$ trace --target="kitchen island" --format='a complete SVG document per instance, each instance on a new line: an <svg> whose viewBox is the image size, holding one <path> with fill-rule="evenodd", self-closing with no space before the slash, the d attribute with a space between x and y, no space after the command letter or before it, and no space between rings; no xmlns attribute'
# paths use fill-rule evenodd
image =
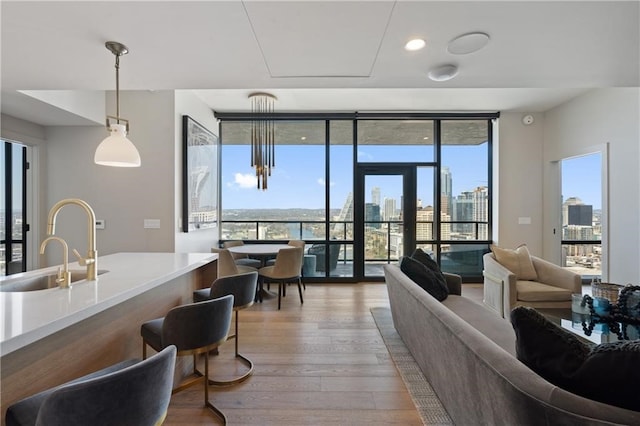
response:
<svg viewBox="0 0 640 426"><path fill-rule="evenodd" d="M208 287L216 275L216 254L206 253L118 253L98 258L99 271L103 271L96 281L76 281L69 289L57 288L24 292L0 292L0 303L2 307L0 331L2 419L9 404L24 397L123 360L141 357L142 343L139 332L141 324L148 320L164 316L172 307L191 302L193 290ZM9 280L57 271L57 266L2 278L0 285ZM178 377L190 368L185 364L176 369ZM85 269L74 262L68 266L72 270Z"/></svg>

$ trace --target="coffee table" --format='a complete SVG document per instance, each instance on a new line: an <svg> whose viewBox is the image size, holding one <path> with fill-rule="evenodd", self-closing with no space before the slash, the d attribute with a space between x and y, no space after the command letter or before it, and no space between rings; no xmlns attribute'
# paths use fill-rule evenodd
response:
<svg viewBox="0 0 640 426"><path fill-rule="evenodd" d="M604 343L615 342L619 340L617 334L610 331L606 323L596 323L591 334L587 335L584 330L583 322L588 324L591 318L589 314L582 314L574 312L570 309L535 308L535 309L552 322L566 330L571 332L581 338L597 344ZM628 325L627 332L629 339L634 340L640 339L639 331L636 326Z"/></svg>

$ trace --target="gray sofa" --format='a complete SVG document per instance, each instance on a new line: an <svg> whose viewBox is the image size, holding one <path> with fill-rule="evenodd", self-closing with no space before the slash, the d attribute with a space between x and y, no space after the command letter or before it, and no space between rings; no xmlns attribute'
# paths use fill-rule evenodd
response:
<svg viewBox="0 0 640 426"><path fill-rule="evenodd" d="M392 315L395 327L456 425L594 425L615 424L640 425L640 413L589 400L558 388L535 373L517 359L515 353L515 335L511 324L483 305L460 295L460 291L454 287L446 300L440 303L404 274L397 265L391 264L384 267Z"/></svg>

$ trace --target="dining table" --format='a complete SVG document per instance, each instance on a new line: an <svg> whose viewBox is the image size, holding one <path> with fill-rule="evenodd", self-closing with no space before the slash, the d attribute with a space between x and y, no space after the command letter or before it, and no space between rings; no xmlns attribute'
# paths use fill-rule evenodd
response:
<svg viewBox="0 0 640 426"><path fill-rule="evenodd" d="M264 267L267 259L277 256L277 253L282 249L294 248L291 245L279 243L262 243L260 244L247 244L229 247L227 249L233 254L240 254L259 259L262 261L262 265Z"/></svg>

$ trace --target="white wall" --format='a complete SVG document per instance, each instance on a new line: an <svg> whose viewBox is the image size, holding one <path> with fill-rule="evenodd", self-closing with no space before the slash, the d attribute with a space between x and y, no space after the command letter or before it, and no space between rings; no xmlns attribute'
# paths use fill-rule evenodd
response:
<svg viewBox="0 0 640 426"><path fill-rule="evenodd" d="M117 252L172 252L174 245L174 154L174 122L168 118L173 117L173 91L140 92L121 92L121 115L130 121L129 137L140 152L142 163L140 168L115 168L96 165L93 160L96 147L108 134L106 127L47 127L48 162L48 181L45 189L47 202L44 208L45 214L55 202L65 198L81 198L92 206L97 218L106 220L106 229L97 231L97 243L99 256ZM56 234L67 240L70 248L75 246L82 255L87 251L86 220L81 209L74 206L67 206L58 216ZM143 229L144 219L160 219L161 229ZM107 111L115 111L115 96L111 92L108 97ZM47 256L47 264L60 264L61 257L56 254Z"/></svg>
<svg viewBox="0 0 640 426"><path fill-rule="evenodd" d="M522 124L522 113L501 113L498 123L498 133L495 138L493 169L494 195L494 215L493 219L494 241L497 245L508 248L513 248L526 243L531 253L537 256L542 256L542 185L543 179L542 168L544 120L541 115L534 115L535 122L530 125ZM530 219L531 224L521 224L519 218Z"/></svg>
<svg viewBox="0 0 640 426"><path fill-rule="evenodd" d="M199 230L187 233L183 233L180 226L182 222L182 181L183 177L182 162L183 149L182 140L182 115L188 115L213 133L218 135L218 122L214 117L211 109L190 91L175 91L175 137L176 141L175 160L176 173L175 178L175 216L180 219L176 222L175 252L209 252L212 246L217 246L218 236L218 228Z"/></svg>
<svg viewBox="0 0 640 426"><path fill-rule="evenodd" d="M638 258L640 251L640 174L639 170L640 158L640 88L612 88L595 90L576 98L545 113L544 140L544 167L549 168L551 163L566 158L591 152L604 146L608 146L608 189L608 236L606 245L603 240L603 249L608 250L608 274L603 270L604 279L621 284L640 284L640 268ZM550 206L558 206L557 188L558 182L549 181L545 182L544 203ZM551 252L556 245L555 237L545 232L543 236L545 252ZM548 217L546 221L553 223L554 218Z"/></svg>

